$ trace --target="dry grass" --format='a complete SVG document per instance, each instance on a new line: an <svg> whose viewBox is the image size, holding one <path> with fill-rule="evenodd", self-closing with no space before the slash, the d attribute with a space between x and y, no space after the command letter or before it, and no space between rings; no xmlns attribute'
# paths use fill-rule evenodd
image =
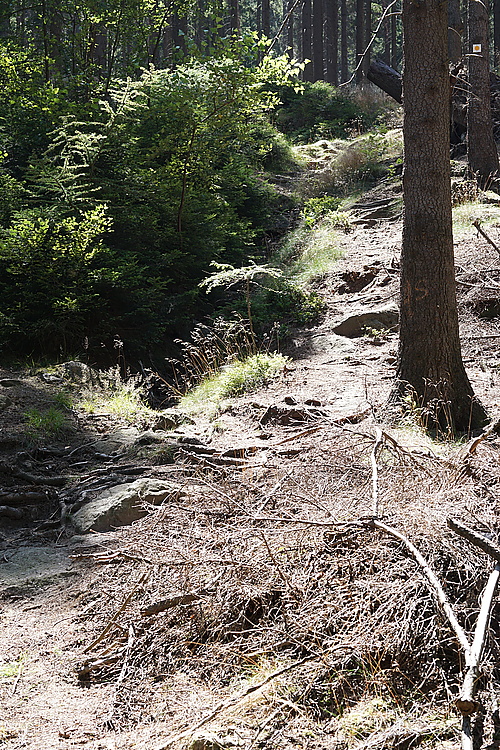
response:
<svg viewBox="0 0 500 750"><path fill-rule="evenodd" d="M215 474L185 466L183 500L156 508L115 544L139 559L123 561L115 578L103 570L90 596L100 617L94 620L97 635L143 574L146 578L90 658L118 654L111 664L90 671L92 681L120 676L116 700L109 713L113 723L122 726L144 719L154 704L157 718L171 728L173 747L182 747L202 726L205 732L236 725L246 747L268 742L272 732L323 732L352 748L372 737L370 747L384 747L377 739L397 724L405 731L425 711L440 709L420 733L423 747L436 747L456 732L456 721L446 707L459 685L461 664L454 637L417 565L400 543L359 521L371 514L371 436L324 425L321 435L304 436L290 443L300 454L285 466L279 448L267 466L234 471L225 467ZM381 516L415 543L439 576L466 631L473 627L479 596L492 565L486 556L447 530L446 519L452 515L477 528L496 529L498 470L498 445L483 444L478 457L445 459L427 453L383 449L378 460ZM141 608L194 591L195 598L145 618ZM296 662L297 666L254 691L273 671ZM492 651L485 660L487 675L499 680ZM214 710L216 694L223 703L210 721L202 721ZM370 705L360 717L351 713L364 702ZM186 700L179 699L179 684L185 682Z"/></svg>

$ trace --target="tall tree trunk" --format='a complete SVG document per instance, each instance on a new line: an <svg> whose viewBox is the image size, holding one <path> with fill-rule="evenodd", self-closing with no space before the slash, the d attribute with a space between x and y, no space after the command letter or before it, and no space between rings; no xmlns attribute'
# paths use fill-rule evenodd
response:
<svg viewBox="0 0 500 750"><path fill-rule="evenodd" d="M63 33L63 17L57 6L52 5L50 9L49 27L48 31L49 35L49 49L54 71L60 75L64 75L64 65L63 52L64 50L62 37Z"/></svg>
<svg viewBox="0 0 500 750"><path fill-rule="evenodd" d="M172 29L173 49L174 55L185 55L186 53L187 19L175 13L172 20Z"/></svg>
<svg viewBox="0 0 500 750"><path fill-rule="evenodd" d="M450 63L455 64L462 58L462 38L464 25L461 16L460 0L448 0L448 50Z"/></svg>
<svg viewBox="0 0 500 750"><path fill-rule="evenodd" d="M105 75L107 68L107 45L108 37L106 28L102 25L96 25L93 31L93 36L92 59L93 63L100 75Z"/></svg>
<svg viewBox="0 0 500 750"><path fill-rule="evenodd" d="M270 0L262 0L262 32L266 37L270 37Z"/></svg>
<svg viewBox="0 0 500 750"><path fill-rule="evenodd" d="M469 54L467 58L468 62L468 83L469 89L467 115L467 127L468 167L470 174L476 176L480 185L484 187L499 168L498 154L493 135L493 130L491 114L489 64L488 23L487 0L468 0L468 28Z"/></svg>
<svg viewBox="0 0 500 750"><path fill-rule="evenodd" d="M390 26L391 18L386 17L383 23L382 29L383 47L383 51L381 55L380 54L380 59L388 65L390 65L391 59L391 50L390 41L391 43ZM388 5L387 0L386 0L383 6L383 11L385 11Z"/></svg>
<svg viewBox="0 0 500 750"><path fill-rule="evenodd" d="M289 54L293 59L295 46L294 45L294 13L292 10L294 4L294 0L288 0L287 9L287 13L290 14L288 22L287 35L287 46L289 50Z"/></svg>
<svg viewBox="0 0 500 750"><path fill-rule="evenodd" d="M240 19L239 0L229 0L230 19L231 31L239 34L241 30Z"/></svg>
<svg viewBox="0 0 500 750"><path fill-rule="evenodd" d="M313 36L312 40L313 54L313 80L324 80L323 57L323 0L313 0Z"/></svg>
<svg viewBox="0 0 500 750"><path fill-rule="evenodd" d="M404 215L401 263L401 296L400 333L396 395L402 402L413 406L419 415L426 417L428 427L438 427L446 436L484 424L486 414L480 404L476 401L464 368L461 355L455 287L451 203L449 145L449 118L450 92L447 37L447 4L439 0L403 0L404 56L403 90L404 112L404 149L405 157L403 179Z"/></svg>
<svg viewBox="0 0 500 750"><path fill-rule="evenodd" d="M494 66L497 67L500 63L500 0L494 0L493 12L494 20Z"/></svg>
<svg viewBox="0 0 500 750"><path fill-rule="evenodd" d="M362 60L365 47L365 5L364 0L356 0L356 69L356 82L359 86L363 83L364 77L364 73L362 65Z"/></svg>
<svg viewBox="0 0 500 750"><path fill-rule="evenodd" d="M26 18L26 0L19 0L16 9L16 38L18 43L22 48L25 44Z"/></svg>
<svg viewBox="0 0 500 750"><path fill-rule="evenodd" d="M307 60L312 61L312 28L311 24L312 20L311 0L304 0L302 8L302 54L303 60ZM313 67L310 61L304 69L303 76L304 81L313 81Z"/></svg>
<svg viewBox="0 0 500 750"><path fill-rule="evenodd" d="M326 55L326 80L336 86L338 85L338 0L326 0L325 12L326 32L325 57Z"/></svg>
<svg viewBox="0 0 500 750"><path fill-rule="evenodd" d="M340 53L341 61L341 82L346 82L348 79L348 51L347 14L347 0L341 0L341 55Z"/></svg>
<svg viewBox="0 0 500 750"><path fill-rule="evenodd" d="M393 13L390 18L391 24L390 32L391 40L391 54L390 65L393 69L397 70L399 63L399 50L397 36L397 17L395 13Z"/></svg>
<svg viewBox="0 0 500 750"><path fill-rule="evenodd" d="M363 59L362 67L363 75L363 79L365 81L370 63L370 53L372 30L372 0L365 0L365 37L364 50L366 50Z"/></svg>

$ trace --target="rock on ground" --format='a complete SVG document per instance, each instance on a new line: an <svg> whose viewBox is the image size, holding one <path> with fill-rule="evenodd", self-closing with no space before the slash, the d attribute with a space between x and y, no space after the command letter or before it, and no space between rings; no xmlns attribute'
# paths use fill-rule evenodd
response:
<svg viewBox="0 0 500 750"><path fill-rule="evenodd" d="M147 505L159 505L168 498L178 499L181 493L180 488L172 483L154 479L142 478L131 483L118 485L102 492L95 500L91 501L75 513L72 518L73 526L78 533L86 533L90 531L104 532L119 526L128 525L147 514Z"/></svg>

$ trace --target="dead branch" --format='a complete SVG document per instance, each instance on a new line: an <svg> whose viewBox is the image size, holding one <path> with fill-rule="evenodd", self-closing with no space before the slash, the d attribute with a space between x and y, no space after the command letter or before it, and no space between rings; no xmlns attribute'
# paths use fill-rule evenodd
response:
<svg viewBox="0 0 500 750"><path fill-rule="evenodd" d="M110 619L99 636L86 648L85 648L83 653L89 653L101 642L131 600L135 593L146 580L150 572L147 572L142 575L137 583L129 593L119 608Z"/></svg>
<svg viewBox="0 0 500 750"><path fill-rule="evenodd" d="M263 502L257 510L258 513L262 512L275 494L285 481L287 479L288 479L293 472L293 468L288 470L272 488L265 496Z"/></svg>
<svg viewBox="0 0 500 750"><path fill-rule="evenodd" d="M141 610L141 615L144 617L150 616L180 605L189 604L198 600L208 592L204 591L202 592L196 592L185 594L181 594L155 603Z"/></svg>
<svg viewBox="0 0 500 750"><path fill-rule="evenodd" d="M218 714L236 705L249 695L261 689L275 679L311 661L324 658L328 655L328 651L323 654L311 654L287 666L277 670L269 675L259 683L251 686L238 695L220 703L216 707L212 712L195 725L174 736L155 748L155 750L165 750L181 740L190 737L195 732L210 721L214 719ZM345 649L352 649L352 645L348 644L341 644L329 650L329 651Z"/></svg>
<svg viewBox="0 0 500 750"><path fill-rule="evenodd" d="M372 469L372 511L374 516L378 517L378 479L377 454L382 446L384 439L384 434L381 429L377 427L376 430L376 438L370 457L370 461Z"/></svg>
<svg viewBox="0 0 500 750"><path fill-rule="evenodd" d="M100 553L77 553L69 555L70 559L76 560L89 559L96 563L101 564L119 562L123 560L129 560L144 563L151 564L151 561L142 557L135 556L122 550L114 550Z"/></svg>
<svg viewBox="0 0 500 750"><path fill-rule="evenodd" d="M110 701L110 706L107 717L103 720L103 725L111 729L114 729L113 717L115 709L119 689L125 677L128 668L130 655L135 641L135 633L133 625L129 623L128 634L128 639L127 644L124 650L124 656L121 670L114 688L113 695Z"/></svg>
<svg viewBox="0 0 500 750"><path fill-rule="evenodd" d="M481 605L474 633L474 639L468 657L467 671L464 678L460 695L455 704L464 717L468 717L477 710L478 705L474 698L479 671L479 667L484 649L494 598L500 578L500 563L497 563L490 575L482 596Z"/></svg>
<svg viewBox="0 0 500 750"><path fill-rule="evenodd" d="M498 417L492 421L488 427L477 437L473 439L467 444L466 449L465 456L472 455L476 452L478 446L486 439L497 430L500 424L500 417ZM500 336L498 333L494 336L496 337ZM482 337L476 337L479 338L484 338Z"/></svg>
<svg viewBox="0 0 500 750"><path fill-rule="evenodd" d="M479 548L491 557L498 562L500 562L500 545L488 539L482 534L475 531L455 520L448 517L447 522L448 527L457 534Z"/></svg>
<svg viewBox="0 0 500 750"><path fill-rule="evenodd" d="M500 254L500 249L481 227L481 223L479 219L475 219L471 224L477 229L478 233L482 235L491 246Z"/></svg>
<svg viewBox="0 0 500 750"><path fill-rule="evenodd" d="M365 522L368 527L377 528L394 537L403 543L413 556L422 569L447 618L450 625L463 649L466 654L470 653L471 647L465 632L459 623L439 580L417 548L410 542L408 538L392 527L376 519L370 519Z"/></svg>

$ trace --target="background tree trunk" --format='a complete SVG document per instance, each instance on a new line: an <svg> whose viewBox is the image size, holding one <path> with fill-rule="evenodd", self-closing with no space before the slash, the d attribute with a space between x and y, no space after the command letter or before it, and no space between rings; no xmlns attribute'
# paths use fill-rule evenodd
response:
<svg viewBox="0 0 500 750"><path fill-rule="evenodd" d="M393 13L390 18L391 24L391 54L390 65L395 69L397 69L399 62L399 51L397 39L397 17L395 13Z"/></svg>
<svg viewBox="0 0 500 750"><path fill-rule="evenodd" d="M450 63L455 64L462 58L462 40L464 25L461 16L460 0L448 0L448 50Z"/></svg>
<svg viewBox="0 0 500 750"><path fill-rule="evenodd" d="M493 33L494 37L494 66L497 67L500 63L500 0L494 0L493 5L494 31Z"/></svg>
<svg viewBox="0 0 500 750"><path fill-rule="evenodd" d="M324 80L323 57L323 0L313 0L313 32L312 37L313 55L313 78L315 81L320 80Z"/></svg>
<svg viewBox="0 0 500 750"><path fill-rule="evenodd" d="M347 0L341 0L341 77L341 82L346 82L348 79L348 45L347 22Z"/></svg>
<svg viewBox="0 0 500 750"><path fill-rule="evenodd" d="M404 146L405 158L403 178L404 216L401 264L401 298L400 331L397 383L394 396L401 402L414 405L422 416L427 416L427 426L440 428L446 435L476 427L485 421L485 411L475 399L461 357L455 287L451 203L449 145L449 112L450 92L447 35L447 4L437 0L414 1L403 0L404 56L403 92L404 110Z"/></svg>
<svg viewBox="0 0 500 750"><path fill-rule="evenodd" d="M312 61L312 19L311 0L304 0L302 8L302 56L304 60ZM304 69L303 76L304 81L313 81L313 66L311 62L309 62Z"/></svg>
<svg viewBox="0 0 500 750"><path fill-rule="evenodd" d="M488 21L487 0L469 0L468 7L468 32L469 53L467 58L468 62L468 82L469 88L467 114L467 142L468 166L470 174L476 176L480 185L484 187L494 174L498 172L499 165L497 148L493 137L493 129L491 113L489 64ZM480 45L480 51L474 52L476 45Z"/></svg>
<svg viewBox="0 0 500 750"><path fill-rule="evenodd" d="M370 45L372 33L372 0L365 0L365 37L364 50L366 50L363 59L362 67L363 75L363 80L366 80L367 75L370 63Z"/></svg>
<svg viewBox="0 0 500 750"><path fill-rule="evenodd" d="M288 24L287 35L287 46L289 49L289 54L293 59L295 46L294 45L294 19L295 13L291 10L294 4L294 0L288 0L287 7L287 12L291 14L289 18Z"/></svg>
<svg viewBox="0 0 500 750"><path fill-rule="evenodd" d="M231 32L239 34L241 30L240 23L240 19L239 0L229 0L230 21L231 27Z"/></svg>
<svg viewBox="0 0 500 750"><path fill-rule="evenodd" d="M325 47L326 55L326 80L336 86L338 85L338 4L338 0L327 0L325 9L326 31L326 43Z"/></svg>
<svg viewBox="0 0 500 750"><path fill-rule="evenodd" d="M363 84L364 76L363 66L360 65L365 47L365 5L364 0L356 0L356 57L355 62L357 70L356 73L356 83L359 85Z"/></svg>
<svg viewBox="0 0 500 750"><path fill-rule="evenodd" d="M262 0L262 32L266 37L270 37L270 0Z"/></svg>

